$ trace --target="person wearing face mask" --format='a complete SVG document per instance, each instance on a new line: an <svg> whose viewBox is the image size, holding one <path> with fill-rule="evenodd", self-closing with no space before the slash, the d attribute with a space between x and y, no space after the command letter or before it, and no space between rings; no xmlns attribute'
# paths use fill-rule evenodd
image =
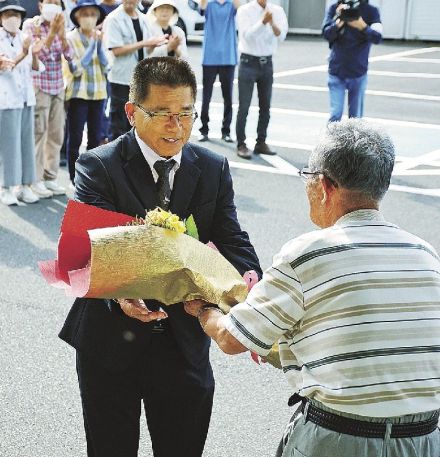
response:
<svg viewBox="0 0 440 457"><path fill-rule="evenodd" d="M70 19L76 28L67 34L67 39L73 51L73 57L69 64L69 72L67 72L66 99L69 103L67 115L67 159L70 178L73 184L75 173L75 163L79 155L79 149L82 141L84 126L87 121L87 149L93 149L99 145L101 139L102 117L103 107L107 96L106 85L106 76L108 61L102 45L102 33L96 27L104 21L105 11L93 0L78 0L77 5L71 10Z"/></svg>
<svg viewBox="0 0 440 457"><path fill-rule="evenodd" d="M67 42L65 26L65 18L63 13L64 3L60 0L41 0L39 4L41 15L25 21L22 29L33 38L32 40L41 39L44 43L39 55L47 71L34 76L34 83L37 101L35 111L35 137L37 176L37 183L33 187L34 192L38 194L40 198L47 198L53 195L61 195L65 193L65 189L57 183L60 158L60 152L64 138L65 117L64 102L65 95L62 68L62 56L69 62L72 58L72 50Z"/></svg>
<svg viewBox="0 0 440 457"><path fill-rule="evenodd" d="M39 200L38 196L33 192L30 186L36 180L33 122L35 99L31 72L44 71L44 66L39 60L37 55L42 45L41 41L35 41L30 52L31 38L19 30L26 10L16 0L4 0L0 5L0 130L2 134L2 139L0 143L0 161L1 167L0 180L2 188L0 195L1 202L6 205L18 205L20 200L25 203L34 203Z"/></svg>
<svg viewBox="0 0 440 457"><path fill-rule="evenodd" d="M185 35L182 29L176 25L179 16L177 8L173 0L155 0L148 11L147 15L150 25L150 29L154 36L158 36L161 34L168 36L168 43L158 46L151 51L148 57L170 56L174 57L187 58L188 54Z"/></svg>

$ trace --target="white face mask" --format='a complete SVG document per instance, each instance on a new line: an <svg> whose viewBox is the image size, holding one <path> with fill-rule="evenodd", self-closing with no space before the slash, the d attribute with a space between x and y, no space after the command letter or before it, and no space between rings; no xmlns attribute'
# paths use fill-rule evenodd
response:
<svg viewBox="0 0 440 457"><path fill-rule="evenodd" d="M19 28L21 24L21 18L13 16L1 20L2 21L2 25L5 30L10 33L15 34L19 31Z"/></svg>
<svg viewBox="0 0 440 457"><path fill-rule="evenodd" d="M44 20L50 22L54 19L57 14L62 13L62 9L61 6L54 4L43 4L42 7L41 14Z"/></svg>
<svg viewBox="0 0 440 457"><path fill-rule="evenodd" d="M92 17L88 16L90 17L82 17L78 19L79 24L82 30L89 31L96 27L97 19L96 17Z"/></svg>

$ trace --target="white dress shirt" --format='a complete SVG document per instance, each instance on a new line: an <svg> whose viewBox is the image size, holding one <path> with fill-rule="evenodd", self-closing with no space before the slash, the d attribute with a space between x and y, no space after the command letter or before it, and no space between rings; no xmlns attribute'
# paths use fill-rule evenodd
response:
<svg viewBox="0 0 440 457"><path fill-rule="evenodd" d="M160 160L168 160L160 156L149 147L138 135L135 128L135 137L137 141L142 153L146 160L152 172L153 178L156 184L157 183L159 176L157 172L154 167L155 163ZM175 163L169 174L170 185L171 191L173 188L175 175L180 166L182 157L182 150L180 152L171 158L175 160Z"/></svg>
<svg viewBox="0 0 440 457"><path fill-rule="evenodd" d="M262 20L264 15L265 11L256 0L252 0L250 3L240 6L237 11L236 21L239 35L239 41L238 46L239 52L259 57L273 55L277 48L278 42L282 42L286 37L288 29L288 23L286 15L282 7L269 3L265 8L273 14L273 22L280 30L280 35L276 37L270 24L263 24Z"/></svg>

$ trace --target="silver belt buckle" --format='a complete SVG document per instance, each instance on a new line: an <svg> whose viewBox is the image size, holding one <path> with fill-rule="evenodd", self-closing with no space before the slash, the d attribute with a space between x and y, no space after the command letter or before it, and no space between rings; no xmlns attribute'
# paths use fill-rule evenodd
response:
<svg viewBox="0 0 440 457"><path fill-rule="evenodd" d="M263 64L267 64L268 60L267 57L259 57L259 63L263 65Z"/></svg>

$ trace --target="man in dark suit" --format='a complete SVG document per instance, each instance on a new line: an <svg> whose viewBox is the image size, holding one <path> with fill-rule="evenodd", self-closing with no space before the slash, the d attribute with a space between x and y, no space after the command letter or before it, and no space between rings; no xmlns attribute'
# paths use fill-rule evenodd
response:
<svg viewBox="0 0 440 457"><path fill-rule="evenodd" d="M157 302L134 300L111 301L95 299L76 299L59 336L77 349L77 369L82 402L89 457L135 457L138 451L141 402L143 400L155 457L198 457L202 455L211 413L214 383L209 357L209 341L197 322L184 311L182 303L167 307L165 313ZM194 214L201 242L213 241L219 250L241 274L254 269L261 275L258 259L246 233L241 230L237 218L231 177L226 159L203 148L187 143L196 116L194 105L197 88L194 74L185 61L167 57L144 59L136 66L130 88L130 100L126 106L126 113L133 129L113 142L82 154L76 164L75 199L102 208L143 217L147 211L160 206L184 218Z"/></svg>

